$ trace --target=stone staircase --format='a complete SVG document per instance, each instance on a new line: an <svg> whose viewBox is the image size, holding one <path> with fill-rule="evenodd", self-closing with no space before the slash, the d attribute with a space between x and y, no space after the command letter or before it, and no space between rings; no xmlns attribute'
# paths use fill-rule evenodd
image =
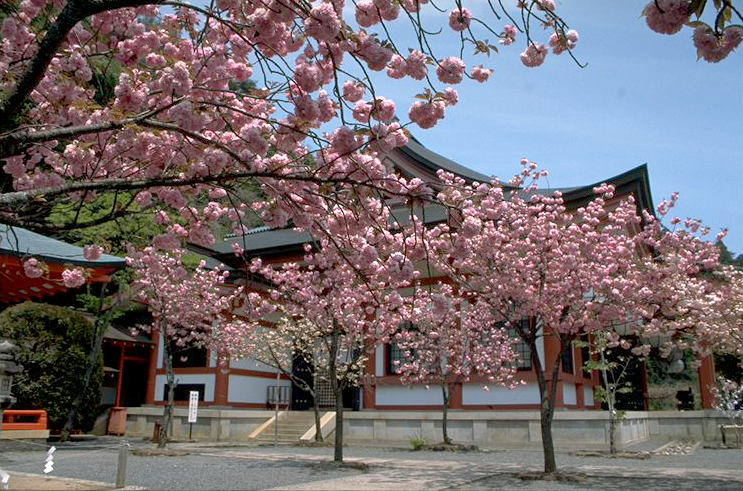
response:
<svg viewBox="0 0 743 491"><path fill-rule="evenodd" d="M298 443L302 435L315 424L314 415L314 411L287 411L280 414L278 424L278 443L286 445ZM259 434L252 438L252 441L259 444L273 444L275 436L275 422L270 422Z"/></svg>

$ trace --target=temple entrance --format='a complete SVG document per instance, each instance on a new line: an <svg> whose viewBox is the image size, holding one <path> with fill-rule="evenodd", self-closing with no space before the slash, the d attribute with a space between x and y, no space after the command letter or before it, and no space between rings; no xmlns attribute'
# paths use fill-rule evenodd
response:
<svg viewBox="0 0 743 491"><path fill-rule="evenodd" d="M292 389L291 410L307 410L313 408L314 400L313 396L311 392L301 387L301 385L293 382ZM311 387L314 387L313 374L313 364L309 362L302 356L298 356L293 359L292 366L292 372L293 376L301 380Z"/></svg>

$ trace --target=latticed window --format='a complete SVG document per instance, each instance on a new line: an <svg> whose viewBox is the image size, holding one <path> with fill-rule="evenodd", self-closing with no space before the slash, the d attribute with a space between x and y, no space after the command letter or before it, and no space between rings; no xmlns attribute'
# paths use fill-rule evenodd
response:
<svg viewBox="0 0 743 491"><path fill-rule="evenodd" d="M531 360L532 352L531 347L521 337L518 330L514 327L508 327L507 332L510 337L519 340L511 347L518 356L517 369L520 370L530 370L532 366L532 358ZM528 332L529 326L529 319L522 319L521 324L521 329Z"/></svg>
<svg viewBox="0 0 743 491"><path fill-rule="evenodd" d="M399 347L399 346L395 341L393 336L393 338L388 345L388 360L387 373L389 374L396 375L400 373L400 365L406 362L409 358L407 355L408 351ZM416 328L409 323L405 323L397 330L400 332L406 330L416 330Z"/></svg>

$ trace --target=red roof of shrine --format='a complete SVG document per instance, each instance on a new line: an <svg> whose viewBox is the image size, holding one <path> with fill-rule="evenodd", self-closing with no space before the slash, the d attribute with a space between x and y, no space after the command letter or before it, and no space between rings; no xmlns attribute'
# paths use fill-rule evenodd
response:
<svg viewBox="0 0 743 491"><path fill-rule="evenodd" d="M13 304L29 300L39 300L45 297L69 290L64 285L61 274L64 269L77 267L85 270L88 283L105 282L111 281L110 275L125 265L125 259L103 253L100 258L94 261L87 260L83 254L83 248L18 227L0 225L0 303ZM47 265L49 272L38 278L28 278L24 271L23 262L31 257L35 257Z"/></svg>

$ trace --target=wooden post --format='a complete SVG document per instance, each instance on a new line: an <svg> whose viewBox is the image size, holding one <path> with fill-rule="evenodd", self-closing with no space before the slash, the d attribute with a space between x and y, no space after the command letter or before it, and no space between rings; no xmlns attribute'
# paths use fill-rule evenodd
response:
<svg viewBox="0 0 743 491"><path fill-rule="evenodd" d="M701 360L701 364L698 369L699 388L701 400L701 405L703 409L712 409L714 404L714 397L712 391L716 386L714 362L712 355L708 355Z"/></svg>
<svg viewBox="0 0 743 491"><path fill-rule="evenodd" d="M122 440L119 450L116 483L116 489L124 488L125 486L126 471L128 450L128 443L124 440Z"/></svg>

